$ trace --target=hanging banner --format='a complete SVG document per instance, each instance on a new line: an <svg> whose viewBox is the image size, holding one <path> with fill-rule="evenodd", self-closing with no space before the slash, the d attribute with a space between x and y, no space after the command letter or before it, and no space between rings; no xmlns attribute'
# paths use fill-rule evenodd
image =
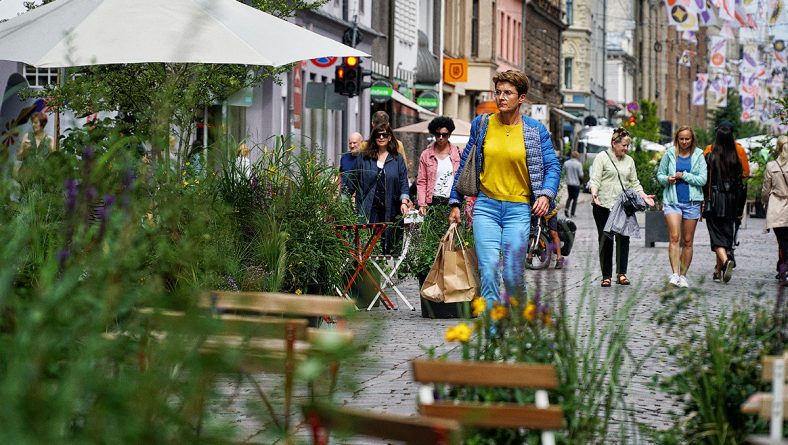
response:
<svg viewBox="0 0 788 445"><path fill-rule="evenodd" d="M718 14L720 19L724 21L737 23L734 25L731 26L738 26L738 22L736 22L735 12L736 2L735 0L718 0Z"/></svg>
<svg viewBox="0 0 788 445"><path fill-rule="evenodd" d="M692 58L696 55L696 51L687 50L683 50L682 54L679 59L678 64L682 66L685 66L690 67Z"/></svg>
<svg viewBox="0 0 788 445"><path fill-rule="evenodd" d="M698 44L696 32L692 31L686 31L681 33L681 36L682 40L686 41L692 44L696 45Z"/></svg>
<svg viewBox="0 0 788 445"><path fill-rule="evenodd" d="M667 13L670 25L674 26L677 31L698 31L698 21L697 14L694 10L695 8L692 0L665 0L665 4L667 9Z"/></svg>
<svg viewBox="0 0 788 445"><path fill-rule="evenodd" d="M717 26L718 22L717 17L713 11L712 6L713 6L711 0L705 0L703 8L699 8L698 13L697 11L699 21L701 26Z"/></svg>
<svg viewBox="0 0 788 445"><path fill-rule="evenodd" d="M710 87L713 93L713 105L718 108L723 108L727 106L727 87L724 76L717 75L715 79L711 82Z"/></svg>
<svg viewBox="0 0 788 445"><path fill-rule="evenodd" d="M721 69L725 69L727 43L726 39L720 36L713 36L710 38L709 55L709 66L712 68Z"/></svg>
<svg viewBox="0 0 788 445"><path fill-rule="evenodd" d="M705 103L705 92L708 80L708 75L705 73L698 73L696 79L694 83L693 94L693 99L692 103L696 106L703 106Z"/></svg>
<svg viewBox="0 0 788 445"><path fill-rule="evenodd" d="M724 22L722 27L720 31L720 36L724 37L728 39L736 39L736 36L734 31L729 22Z"/></svg>

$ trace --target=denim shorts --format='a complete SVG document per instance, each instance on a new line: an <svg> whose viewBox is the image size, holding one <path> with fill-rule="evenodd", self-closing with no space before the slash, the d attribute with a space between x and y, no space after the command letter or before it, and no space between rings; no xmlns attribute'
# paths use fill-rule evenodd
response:
<svg viewBox="0 0 788 445"><path fill-rule="evenodd" d="M681 214L682 219L695 220L699 219L701 215L701 203L696 201L697 202L691 202L671 204L666 204L663 209L664 214Z"/></svg>

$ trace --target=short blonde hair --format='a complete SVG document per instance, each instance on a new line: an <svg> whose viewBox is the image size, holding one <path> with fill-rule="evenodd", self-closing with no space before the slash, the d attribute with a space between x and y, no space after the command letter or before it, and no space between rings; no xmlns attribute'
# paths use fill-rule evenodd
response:
<svg viewBox="0 0 788 445"><path fill-rule="evenodd" d="M788 163L788 135L782 135L777 138L776 142L775 147L777 158L779 164L784 164Z"/></svg>
<svg viewBox="0 0 788 445"><path fill-rule="evenodd" d="M516 70L508 70L506 71L497 73L492 77L493 84L497 86L498 82L508 82L515 86L519 95L527 94L530 84L530 82L527 76L524 72Z"/></svg>

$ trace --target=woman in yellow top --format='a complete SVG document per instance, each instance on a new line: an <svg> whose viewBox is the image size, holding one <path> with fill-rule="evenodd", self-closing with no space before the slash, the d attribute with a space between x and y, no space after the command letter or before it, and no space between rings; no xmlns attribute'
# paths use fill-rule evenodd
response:
<svg viewBox="0 0 788 445"><path fill-rule="evenodd" d="M599 255L602 272L601 287L610 287L612 279L613 238L605 234L603 230L615 202L623 191L622 186L639 192L645 203L650 206L654 206L653 195L646 195L637 177L636 167L633 159L627 153L631 144L631 138L626 129L619 127L614 130L611 142L611 148L595 157L591 170L590 186L592 198L592 211L599 237ZM616 251L617 283L621 285L629 285L631 281L626 277L629 247L629 237L616 234L615 239Z"/></svg>
<svg viewBox="0 0 788 445"><path fill-rule="evenodd" d="M495 86L495 100L499 111L490 115L478 116L472 121L470 138L462 154L449 201L452 208L449 219L453 223L460 223L461 195L456 191L457 180L465 167L471 147L478 141L476 156L476 173L480 181L480 189L473 211L473 226L475 246L479 264L482 294L490 308L496 302L508 303L508 297L500 298L499 260L503 257L503 279L508 295L521 295L525 292L524 271L531 214L544 217L553 203L560 180L560 167L549 133L543 124L520 113L520 107L525 101L530 82L523 72L510 70L495 74L492 80Z"/></svg>

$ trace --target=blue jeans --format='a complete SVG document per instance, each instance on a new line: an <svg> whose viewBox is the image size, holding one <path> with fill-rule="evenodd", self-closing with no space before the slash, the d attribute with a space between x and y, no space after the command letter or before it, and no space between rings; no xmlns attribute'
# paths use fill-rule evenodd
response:
<svg viewBox="0 0 788 445"><path fill-rule="evenodd" d="M503 258L503 281L508 296L522 296L525 292L524 270L530 226L531 209L530 204L495 200L480 192L474 207L473 224L475 248L478 259L481 283L481 296L486 300L488 309L496 302L502 302L499 286L500 280L500 259Z"/></svg>

